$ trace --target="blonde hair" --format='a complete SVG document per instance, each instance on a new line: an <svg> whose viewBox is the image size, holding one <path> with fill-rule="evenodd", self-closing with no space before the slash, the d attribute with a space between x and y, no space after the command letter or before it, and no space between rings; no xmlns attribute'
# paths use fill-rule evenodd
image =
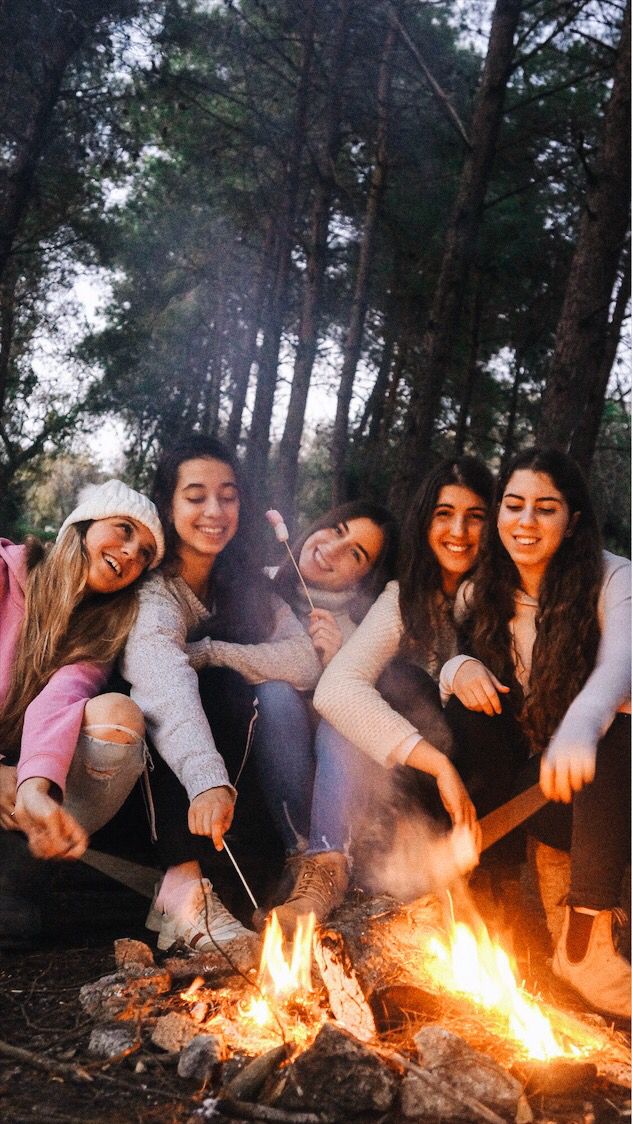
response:
<svg viewBox="0 0 632 1124"><path fill-rule="evenodd" d="M27 545L27 563L28 573L24 615L6 697L0 713L0 745L9 750L19 749L25 710L61 667L85 661L104 665L114 661L124 645L137 613L137 589L135 583L113 594L95 595L83 599L89 568L89 561L84 543L88 522L70 525L61 540L46 555L41 543L32 539Z"/></svg>

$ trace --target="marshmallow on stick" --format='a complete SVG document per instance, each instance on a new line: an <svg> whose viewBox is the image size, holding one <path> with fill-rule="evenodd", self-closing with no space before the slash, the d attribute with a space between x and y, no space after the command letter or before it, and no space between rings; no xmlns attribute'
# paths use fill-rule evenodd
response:
<svg viewBox="0 0 632 1124"><path fill-rule="evenodd" d="M289 545L289 532L281 514L276 509L271 509L266 512L266 518L272 527L274 531L277 541L284 544L291 560L294 566L312 611L314 611L315 607L309 593L296 560Z"/></svg>

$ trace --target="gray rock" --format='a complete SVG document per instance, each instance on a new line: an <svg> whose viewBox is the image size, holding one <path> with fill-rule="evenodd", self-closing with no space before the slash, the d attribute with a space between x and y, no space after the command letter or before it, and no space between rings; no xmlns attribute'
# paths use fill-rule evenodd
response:
<svg viewBox="0 0 632 1124"><path fill-rule="evenodd" d="M222 1051L220 1042L215 1035L200 1034L189 1042L182 1051L178 1063L177 1072L180 1077L202 1081L208 1080L214 1067L222 1058Z"/></svg>
<svg viewBox="0 0 632 1124"><path fill-rule="evenodd" d="M281 1092L274 1102L278 1107L316 1111L325 1116L345 1121L366 1117L366 1112L385 1112L393 1103L399 1083L398 1077L379 1057L349 1034L327 1022L320 1031L311 1047L301 1055L286 1071L287 1079Z"/></svg>
<svg viewBox="0 0 632 1124"><path fill-rule="evenodd" d="M195 1038L201 1034L200 1027L185 1012L172 1011L158 1019L152 1032L151 1039L154 1044L171 1053L178 1052L186 1046Z"/></svg>
<svg viewBox="0 0 632 1124"><path fill-rule="evenodd" d="M113 1058L132 1048L137 1040L134 1028L128 1024L120 1023L99 1025L92 1030L88 1046L88 1052L95 1057L104 1058Z"/></svg>
<svg viewBox="0 0 632 1124"><path fill-rule="evenodd" d="M428 1080L411 1073L407 1074L402 1085L401 1103L403 1115L409 1119L429 1119L447 1121L481 1120L472 1102L478 1101L507 1120L514 1120L522 1088L517 1080L488 1056L470 1047L463 1039L440 1026L429 1026L419 1031L415 1038L420 1065L427 1071Z"/></svg>
<svg viewBox="0 0 632 1124"><path fill-rule="evenodd" d="M79 1001L83 1009L93 1017L108 1021L115 1017L121 1019L137 1017L138 1009L159 995L168 992L171 987L171 977L169 972L161 968L140 966L137 965L101 978L95 982L84 985L79 991Z"/></svg>
<svg viewBox="0 0 632 1124"><path fill-rule="evenodd" d="M154 957L151 948L144 942L127 938L114 940L114 948L115 962L118 969L125 969L132 966L150 966L154 965Z"/></svg>

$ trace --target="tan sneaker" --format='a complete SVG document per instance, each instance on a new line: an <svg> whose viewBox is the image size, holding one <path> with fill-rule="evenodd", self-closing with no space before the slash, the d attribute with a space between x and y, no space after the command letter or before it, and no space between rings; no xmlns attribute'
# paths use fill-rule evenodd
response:
<svg viewBox="0 0 632 1124"><path fill-rule="evenodd" d="M327 851L302 857L293 890L287 901L275 910L279 922L284 933L288 938L293 935L299 917L314 913L317 923L324 921L335 908L342 904L349 883L348 860L342 852Z"/></svg>
<svg viewBox="0 0 632 1124"><path fill-rule="evenodd" d="M256 935L245 927L228 911L212 888L208 879L201 879L196 893L185 915L162 913L157 945L160 950L168 949L178 940L196 952L212 952L222 948L237 940L245 938L256 942ZM156 910L154 906L154 916L150 910L148 927L155 925Z"/></svg>
<svg viewBox="0 0 632 1124"><path fill-rule="evenodd" d="M619 1018L631 1018L631 964L617 952L613 942L612 926L618 911L612 910L602 910L595 915L586 952L581 961L573 962L568 959L566 944L571 906L567 906L562 933L555 950L552 963L552 969L555 975L573 988L596 1010Z"/></svg>

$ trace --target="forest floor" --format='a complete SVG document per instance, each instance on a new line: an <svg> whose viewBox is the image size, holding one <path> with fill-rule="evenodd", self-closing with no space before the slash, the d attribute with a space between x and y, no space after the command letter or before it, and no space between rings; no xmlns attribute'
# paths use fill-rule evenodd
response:
<svg viewBox="0 0 632 1124"><path fill-rule="evenodd" d="M36 951L0 954L0 1119L6 1124L151 1124L175 1124L203 1118L199 1111L210 1090L179 1077L169 1058L158 1050L112 1063L93 1060L86 1050L92 1023L77 1002L80 986L114 970L113 939L124 936L150 941L144 925L147 901L79 863L59 873L48 906L48 934L46 946ZM629 1091L599 1080L589 1092L571 1091L562 1096L542 1096L529 1100L536 1124L608 1124L630 1118ZM550 953L541 917L530 907L514 919L514 954L527 983L547 1000L569 1010L581 1011L581 1006L552 976L546 960ZM85 1068L93 1080L81 1081L68 1074L48 1071L2 1054L2 1043L24 1048L42 1060ZM377 1114L369 1119L391 1124L398 1118ZM214 1114L214 1124L221 1124L227 1118ZM364 1118L354 1117L355 1124L364 1124Z"/></svg>

